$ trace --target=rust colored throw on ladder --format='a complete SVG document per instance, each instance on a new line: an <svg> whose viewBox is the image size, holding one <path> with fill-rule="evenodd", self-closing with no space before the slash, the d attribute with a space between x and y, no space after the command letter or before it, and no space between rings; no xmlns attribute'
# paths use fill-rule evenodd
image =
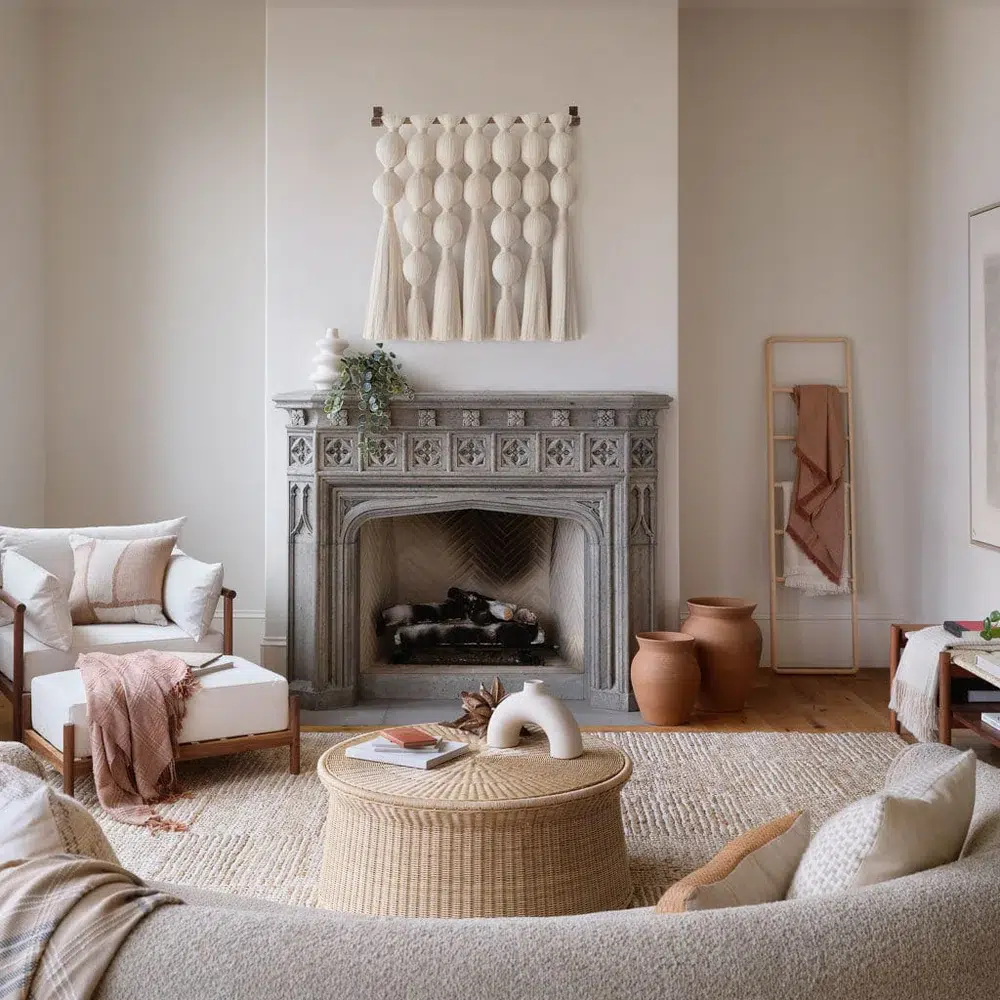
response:
<svg viewBox="0 0 1000 1000"><path fill-rule="evenodd" d="M120 656L103 653L82 654L78 661L85 689L89 719L95 787L102 807L117 821L148 827L151 832L187 830L187 824L158 816L151 804L174 800L182 793L177 784L174 757L179 733L186 710L186 701L200 685L188 666L175 656L148 650Z"/></svg>
<svg viewBox="0 0 1000 1000"><path fill-rule="evenodd" d="M788 534L832 583L840 583L843 571L845 531L844 474L846 449L842 401L839 388L829 385L802 385L795 387L793 396L798 412L798 427L794 449L798 462L787 529Z"/></svg>

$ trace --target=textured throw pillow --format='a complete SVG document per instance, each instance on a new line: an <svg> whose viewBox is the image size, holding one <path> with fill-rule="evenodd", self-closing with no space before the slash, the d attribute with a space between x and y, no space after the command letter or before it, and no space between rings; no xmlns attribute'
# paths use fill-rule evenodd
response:
<svg viewBox="0 0 1000 1000"><path fill-rule="evenodd" d="M660 913L674 913L742 906L775 901L784 899L796 869L809 841L809 815L804 812L796 812L769 822L738 837L729 843L708 863L671 886L658 901L655 910Z"/></svg>
<svg viewBox="0 0 1000 1000"><path fill-rule="evenodd" d="M163 585L163 606L166 617L199 643L209 631L221 593L224 567L222 563L209 564L192 558L178 549L170 557Z"/></svg>
<svg viewBox="0 0 1000 1000"><path fill-rule="evenodd" d="M155 625L168 625L163 613L163 583L168 562L176 540L173 536L132 540L100 539L74 534L70 536L75 565L69 604L73 622L77 625L132 622Z"/></svg>
<svg viewBox="0 0 1000 1000"><path fill-rule="evenodd" d="M824 822L807 848L792 881L787 899L828 894L880 883L958 860L971 822L975 798L975 754L952 751L942 758L936 755L932 766L911 766L909 761L896 761L882 792L853 802ZM919 744L904 751L902 757L913 755L917 762L928 760Z"/></svg>
<svg viewBox="0 0 1000 1000"><path fill-rule="evenodd" d="M182 517L164 521L132 525L94 526L78 528L16 528L8 526L0 526L0 550L13 547L21 548L23 554L54 575L60 580L68 597L74 575L74 559L69 540L70 534L79 534L97 538L136 539L171 536L179 538L186 518Z"/></svg>
<svg viewBox="0 0 1000 1000"><path fill-rule="evenodd" d="M39 778L13 765L0 763L0 862L57 853L69 853L119 864L114 851L97 822L84 807L72 799L54 790Z"/></svg>
<svg viewBox="0 0 1000 1000"><path fill-rule="evenodd" d="M44 644L61 651L69 651L72 639L72 623L68 600L60 582L56 577L15 550L8 550L2 553L4 588L15 599L26 606L25 617L25 630Z"/></svg>

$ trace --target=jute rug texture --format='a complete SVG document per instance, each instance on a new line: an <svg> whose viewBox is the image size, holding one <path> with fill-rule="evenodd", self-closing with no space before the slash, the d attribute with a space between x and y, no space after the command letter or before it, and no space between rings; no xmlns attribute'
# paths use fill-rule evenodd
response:
<svg viewBox="0 0 1000 1000"><path fill-rule="evenodd" d="M796 809L808 808L815 827L841 806L880 787L890 763L906 744L891 733L838 734L605 732L600 735L620 746L634 760L633 776L621 794L634 888L633 906L651 905L668 885L706 862L726 841L750 828ZM321 752L352 733L302 733L301 775L287 774L287 750L260 751L183 763L179 773L189 796L161 808L162 815L190 823L189 832L152 835L145 829L116 823L100 810L90 777L77 781L77 798L97 817L124 866L144 878L298 905L315 906L327 799L315 769Z"/></svg>

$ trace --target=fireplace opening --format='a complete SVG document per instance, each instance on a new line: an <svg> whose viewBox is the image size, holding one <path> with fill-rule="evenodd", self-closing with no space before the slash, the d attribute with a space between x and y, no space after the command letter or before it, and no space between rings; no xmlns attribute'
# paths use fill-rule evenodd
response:
<svg viewBox="0 0 1000 1000"><path fill-rule="evenodd" d="M407 667L556 667L562 670L584 671L585 532L573 519L470 508L439 512L368 520L360 529L360 578L361 670Z"/></svg>

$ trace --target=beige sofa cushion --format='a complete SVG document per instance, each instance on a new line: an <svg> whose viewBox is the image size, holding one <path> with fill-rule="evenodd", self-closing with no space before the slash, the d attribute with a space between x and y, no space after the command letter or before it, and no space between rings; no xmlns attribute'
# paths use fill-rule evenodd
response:
<svg viewBox="0 0 1000 1000"><path fill-rule="evenodd" d="M198 642L174 625L158 626L127 623L123 624L102 624L72 627L72 646L65 652L46 646L30 636L25 636L25 687L36 677L74 668L79 654L97 649L119 655L146 649L210 652L221 652L223 647L223 633L213 628ZM13 661L13 626L0 627L0 673L12 679Z"/></svg>
<svg viewBox="0 0 1000 1000"><path fill-rule="evenodd" d="M796 812L777 819L747 832L731 841L708 863L671 886L658 901L655 910L661 913L677 913L765 903L784 899L793 876L809 840L809 815L804 812Z"/></svg>
<svg viewBox="0 0 1000 1000"><path fill-rule="evenodd" d="M830 894L872 885L952 862L959 858L970 825L975 801L976 761L973 751L950 753L928 768L923 748L919 745L905 749L900 757L914 756L914 764L905 759L894 763L882 792L849 804L822 825L804 853L787 895L789 899Z"/></svg>
<svg viewBox="0 0 1000 1000"><path fill-rule="evenodd" d="M0 862L61 852L92 857L115 864L119 863L114 851L97 822L81 804L51 788L43 780L12 764L0 763Z"/></svg>
<svg viewBox="0 0 1000 1000"><path fill-rule="evenodd" d="M75 564L74 575L69 604L74 624L118 623L131 622L154 625L168 625L163 612L163 581L176 539L172 536L133 540L99 539L73 534L70 538Z"/></svg>

